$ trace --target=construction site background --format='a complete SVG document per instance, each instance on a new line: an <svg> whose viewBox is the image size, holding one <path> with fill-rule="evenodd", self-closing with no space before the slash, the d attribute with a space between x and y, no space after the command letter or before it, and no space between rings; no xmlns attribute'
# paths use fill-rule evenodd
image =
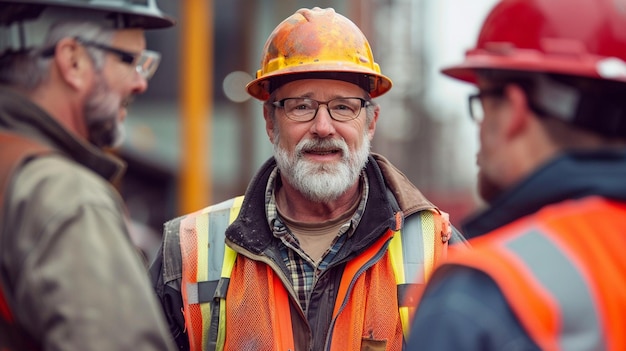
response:
<svg viewBox="0 0 626 351"><path fill-rule="evenodd" d="M249 97L244 88L259 67L263 44L276 25L302 7L330 7L354 21L369 39L377 63L394 84L390 92L377 100L382 107L371 151L385 155L435 204L450 214L454 225L459 226L461 221L482 205L475 192L476 170L477 128L468 117L466 97L472 90L439 74L440 67L460 61L466 49L470 48L483 19L494 0L337 0L333 1L253 0L160 0L158 6L178 19L176 28L156 33L147 33L148 48L162 52L162 62L146 93L136 99L126 121L128 136L125 143L117 152L128 164L128 171L119 187L126 201L132 221L134 239L150 260L157 249L164 221L243 193L256 170L273 152L265 131L261 102Z"/></svg>

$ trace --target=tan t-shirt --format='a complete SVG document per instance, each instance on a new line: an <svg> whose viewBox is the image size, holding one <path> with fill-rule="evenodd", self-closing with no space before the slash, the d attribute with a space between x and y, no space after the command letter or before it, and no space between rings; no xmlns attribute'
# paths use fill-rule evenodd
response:
<svg viewBox="0 0 626 351"><path fill-rule="evenodd" d="M300 222L286 216L277 208L278 212L283 219L285 224L298 240L301 248L316 264L319 263L330 247L338 233L341 226L351 219L358 206L359 201L356 201L349 210L338 217L327 221L314 223Z"/></svg>

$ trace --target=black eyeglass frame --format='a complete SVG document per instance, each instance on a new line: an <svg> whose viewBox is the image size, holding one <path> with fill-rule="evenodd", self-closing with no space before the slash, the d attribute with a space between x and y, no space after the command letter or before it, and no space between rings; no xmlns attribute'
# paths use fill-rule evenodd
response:
<svg viewBox="0 0 626 351"><path fill-rule="evenodd" d="M504 87L495 88L484 90L479 91L478 93L472 94L468 96L468 108L470 117L474 122L479 123L484 119L484 109L482 106L482 98L491 96L496 97L500 97L504 96ZM483 116L480 117L476 115L474 108L475 104L481 104L481 110L483 110Z"/></svg>
<svg viewBox="0 0 626 351"><path fill-rule="evenodd" d="M332 99L325 101L321 101L309 98L303 97L289 97L273 102L272 105L278 108L285 108L285 102L291 100L306 100L311 101L317 103L317 107L315 109L315 113L308 119L299 119L293 118L290 114L285 111L285 115L291 120L298 122L308 122L315 119L320 107L323 105L325 105L330 117L334 120L340 122L346 122L355 119L359 116L362 109L372 105L372 101L359 97L341 97ZM355 99L360 100L360 107L353 117L349 118L336 118L333 113L329 106L330 103L337 100L346 100L348 99Z"/></svg>
<svg viewBox="0 0 626 351"><path fill-rule="evenodd" d="M118 57L121 62L130 66L134 66L135 69L144 79L149 80L155 73L159 65L161 57L161 54L155 51L147 50L137 53L128 51L113 47L100 43L84 39L79 36L72 38L78 43L86 47L92 47L105 52L113 54ZM53 56L57 45L55 45L41 51L41 56L45 58Z"/></svg>
<svg viewBox="0 0 626 351"><path fill-rule="evenodd" d="M84 39L80 37L73 37L77 42L84 46L96 48L115 55L123 62L130 65L133 65L137 57L141 55L140 53L134 53L106 45L96 42ZM57 46L52 46L42 51L42 57L49 57L53 55Z"/></svg>

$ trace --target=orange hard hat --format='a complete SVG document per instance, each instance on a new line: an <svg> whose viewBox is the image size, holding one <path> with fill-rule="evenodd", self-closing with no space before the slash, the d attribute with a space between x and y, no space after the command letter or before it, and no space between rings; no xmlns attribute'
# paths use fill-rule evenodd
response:
<svg viewBox="0 0 626 351"><path fill-rule="evenodd" d="M475 47L467 52L463 63L445 68L441 71L451 77L472 83L476 82L475 69L485 69L542 72L626 82L626 1L606 0L501 0L490 12L483 24Z"/></svg>
<svg viewBox="0 0 626 351"><path fill-rule="evenodd" d="M374 98L387 92L392 86L391 80L382 74L379 66L374 60L372 51L367 39L362 32L354 23L331 8L323 9L316 7L312 9L301 9L280 23L270 35L264 47L261 67L256 74L256 79L249 83L246 88L249 94L260 100L267 100L271 92L284 83L298 79L314 78L337 79L351 82L360 86Z"/></svg>

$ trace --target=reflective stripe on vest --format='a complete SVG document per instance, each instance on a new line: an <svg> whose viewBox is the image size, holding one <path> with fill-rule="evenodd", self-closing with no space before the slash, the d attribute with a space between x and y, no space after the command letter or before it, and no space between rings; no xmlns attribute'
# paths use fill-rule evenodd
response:
<svg viewBox="0 0 626 351"><path fill-rule="evenodd" d="M209 325L211 320L224 320L225 306L223 302L225 297L231 270L235 261L236 253L224 244L225 232L226 227L236 218L243 200L243 195L200 211L186 217L181 221L180 228L182 263L182 279L181 286L184 308L185 321L191 350L208 350L215 349L217 345L223 345L224 334L223 325L217 326Z"/></svg>
<svg viewBox="0 0 626 351"><path fill-rule="evenodd" d="M419 293L418 288L424 286L425 281L429 278L436 261L444 255L448 244L442 242L437 233L442 233L444 229L440 213L433 211L422 211L421 215L411 216L404 224L402 231L398 231L393 237L389 245L390 256L398 288L399 312L402 323L405 340L409 340L410 322L414 313ZM422 235L402 235L402 232L407 233L422 233Z"/></svg>
<svg viewBox="0 0 626 351"><path fill-rule="evenodd" d="M626 303L626 281L623 276L626 269L626 258L622 251L626 245L626 205L597 198L590 198L582 200L566 202L548 207L526 220L516 222L491 234L472 241L473 249L458 256L452 256L448 263L466 265L483 271L491 276L505 295L514 312L531 338L544 350L626 350L626 315L623 310Z"/></svg>
<svg viewBox="0 0 626 351"><path fill-rule="evenodd" d="M225 299L231 271L237 254L224 243L226 227L235 220L243 201L243 195L187 216L180 222L180 241L183 260L183 276L181 285L184 305L185 322L191 350L221 350L225 342ZM398 291L399 310L403 333L406 341L410 329L409 324L416 301L404 297L414 295L408 290L412 287L421 286L428 277L438 257L444 253L448 243L442 243L439 235L443 229L441 215L433 210L421 212L408 218L404 224L404 228L396 232L388 231L391 238L388 251ZM285 340L283 344L293 344L293 340ZM285 338L285 329L280 334ZM409 232L414 235L402 235ZM287 318L290 312L286 308ZM291 327L290 322L284 325ZM197 267L207 267L202 270Z"/></svg>

